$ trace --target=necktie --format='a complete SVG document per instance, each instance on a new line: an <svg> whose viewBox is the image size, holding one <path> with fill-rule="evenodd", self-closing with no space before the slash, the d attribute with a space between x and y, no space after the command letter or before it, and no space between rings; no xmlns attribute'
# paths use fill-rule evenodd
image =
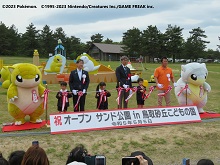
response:
<svg viewBox="0 0 220 165"><path fill-rule="evenodd" d="M81 71L82 70L79 70L78 73L79 80L81 81L81 76L82 78Z"/></svg>
<svg viewBox="0 0 220 165"><path fill-rule="evenodd" d="M128 68L124 67L125 74L127 75L127 69Z"/></svg>

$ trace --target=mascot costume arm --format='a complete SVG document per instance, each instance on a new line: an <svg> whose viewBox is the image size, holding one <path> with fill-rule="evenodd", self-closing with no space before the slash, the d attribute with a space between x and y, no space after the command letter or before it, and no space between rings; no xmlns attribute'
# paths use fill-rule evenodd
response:
<svg viewBox="0 0 220 165"><path fill-rule="evenodd" d="M18 96L17 87L13 84L11 84L9 90L8 88L7 97L10 101L14 101L14 99L18 98Z"/></svg>
<svg viewBox="0 0 220 165"><path fill-rule="evenodd" d="M44 93L45 87L43 85L39 84L38 88L39 94L41 97L44 97Z"/></svg>
<svg viewBox="0 0 220 165"><path fill-rule="evenodd" d="M208 91L206 92L211 92L211 86L206 82L204 82L203 86L204 90Z"/></svg>
<svg viewBox="0 0 220 165"><path fill-rule="evenodd" d="M38 86L39 95L42 97L44 97L44 93L45 87L40 83ZM42 66L38 66L38 68L40 71L41 73L43 69L43 67Z"/></svg>
<svg viewBox="0 0 220 165"><path fill-rule="evenodd" d="M7 93L7 97L10 101L14 101L14 99L18 98L18 95L17 86L13 84L11 84L8 89ZM8 68L10 71L11 73L15 68L13 66L9 66Z"/></svg>

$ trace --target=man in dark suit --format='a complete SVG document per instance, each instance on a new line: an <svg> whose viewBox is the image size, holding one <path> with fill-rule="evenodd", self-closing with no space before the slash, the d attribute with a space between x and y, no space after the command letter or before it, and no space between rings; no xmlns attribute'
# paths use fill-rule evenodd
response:
<svg viewBox="0 0 220 165"><path fill-rule="evenodd" d="M122 56L121 59L121 65L116 68L117 85L116 88L122 87L123 88L120 95L119 99L119 103L118 107L119 109L122 108L122 101L123 103L123 108L127 108L127 102L125 100L129 95L130 90L128 90L126 91L127 88L131 88L132 87L131 78L131 74L130 70L127 66L128 62L128 57L126 56Z"/></svg>
<svg viewBox="0 0 220 165"><path fill-rule="evenodd" d="M88 72L84 70L83 71L83 67L84 61L80 59L76 61L77 69L72 71L71 71L69 79L69 83L70 89L71 90L73 94L73 98L74 112L83 111L85 110L85 104L86 92L88 88L89 84L90 81ZM77 106L77 102L79 97L80 97L80 99ZM81 97L79 96L82 95Z"/></svg>

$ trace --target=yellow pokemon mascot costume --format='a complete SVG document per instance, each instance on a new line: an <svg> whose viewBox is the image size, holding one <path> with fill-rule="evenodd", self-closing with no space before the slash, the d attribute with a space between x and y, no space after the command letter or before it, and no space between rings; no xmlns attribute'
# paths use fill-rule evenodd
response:
<svg viewBox="0 0 220 165"><path fill-rule="evenodd" d="M55 55L53 58L53 60L51 64L50 63L50 68L49 69L45 69L46 72L50 73L54 72L55 73L59 73L61 69L62 63L62 59L59 55Z"/></svg>
<svg viewBox="0 0 220 165"><path fill-rule="evenodd" d="M3 66L0 72L0 79L1 77L2 86L4 89L8 89L8 88L10 85L11 84L10 79L10 72L8 68L8 66Z"/></svg>
<svg viewBox="0 0 220 165"><path fill-rule="evenodd" d="M178 101L180 105L196 105L198 109L199 113L204 113L203 107L206 105L207 101L207 93L211 91L211 87L206 81L208 75L208 71L205 63L198 63L194 62L196 63L191 63L184 65L181 66L181 77L177 82L177 86L175 89L175 94Z"/></svg>
<svg viewBox="0 0 220 165"><path fill-rule="evenodd" d="M15 125L20 125L25 123L25 116L28 115L30 116L30 122L33 123L40 123L43 121L39 118L43 113L44 112L42 104L44 99L44 91L45 89L42 84L42 77L41 72L38 67L32 64L28 63L21 63L14 66L10 66L8 67L11 73L11 84L8 89L7 95L8 103L8 110L10 114L15 120Z"/></svg>

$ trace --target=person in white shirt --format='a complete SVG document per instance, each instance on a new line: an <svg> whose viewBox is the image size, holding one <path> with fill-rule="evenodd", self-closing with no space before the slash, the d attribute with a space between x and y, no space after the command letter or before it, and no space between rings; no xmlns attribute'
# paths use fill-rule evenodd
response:
<svg viewBox="0 0 220 165"><path fill-rule="evenodd" d="M86 94L89 84L90 81L88 72L84 70L83 69L83 64L84 64L83 60L79 59L76 63L77 67L78 68L72 71L71 72L69 78L69 84L70 90L71 90L73 94L73 98L74 112L83 111L85 110L85 104ZM78 103L78 99L80 97L79 101Z"/></svg>

